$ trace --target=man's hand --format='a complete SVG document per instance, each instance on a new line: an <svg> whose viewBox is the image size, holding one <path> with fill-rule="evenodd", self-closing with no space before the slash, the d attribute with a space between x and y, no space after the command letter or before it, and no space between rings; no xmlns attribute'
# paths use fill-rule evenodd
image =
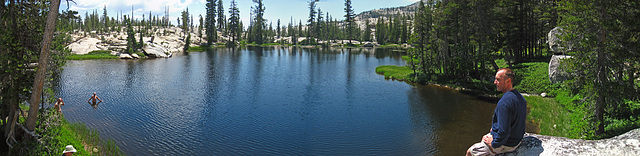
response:
<svg viewBox="0 0 640 156"><path fill-rule="evenodd" d="M490 146L492 142L492 139L493 141L492 135L484 135L482 139L482 141L486 144Z"/></svg>

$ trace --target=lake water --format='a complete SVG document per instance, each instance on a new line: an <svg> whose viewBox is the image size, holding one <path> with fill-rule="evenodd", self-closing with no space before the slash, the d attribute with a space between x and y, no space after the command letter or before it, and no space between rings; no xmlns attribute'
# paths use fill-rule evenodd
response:
<svg viewBox="0 0 640 156"><path fill-rule="evenodd" d="M207 52L182 53L168 59L128 60L96 60L68 61L61 74L56 89L57 95L65 100L63 111L67 120L74 122L81 122L99 131L102 138L114 139L127 155L462 155L470 145L478 141L489 131L491 117L495 104L480 101L455 91L440 87L415 85L389 80L375 73L375 67L382 65L405 65L401 57L403 53L380 49L350 50L346 49L330 50L278 48L245 48L241 49L218 49ZM95 109L86 102L94 91L103 101Z"/></svg>

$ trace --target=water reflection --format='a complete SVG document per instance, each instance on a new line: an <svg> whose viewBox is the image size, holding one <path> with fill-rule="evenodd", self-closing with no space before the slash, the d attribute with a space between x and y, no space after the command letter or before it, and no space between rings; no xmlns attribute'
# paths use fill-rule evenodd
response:
<svg viewBox="0 0 640 156"><path fill-rule="evenodd" d="M464 153L468 147L480 140L481 136L489 132L490 125L492 114L495 104L479 101L473 98L455 91L442 87L432 86L426 87L414 87L409 93L411 118L414 126L415 135L423 135L424 140L417 140L417 142L423 142L424 147L439 147L426 149L428 155L460 155Z"/></svg>
<svg viewBox="0 0 640 156"><path fill-rule="evenodd" d="M61 75L59 94L68 103L64 113L67 120L84 122L90 127L98 129L103 137L115 139L125 152L134 155L164 155L175 154L198 155L427 155L458 155L485 133L478 128L486 128L491 114L491 104L479 102L453 91L436 87L414 86L401 82L387 80L374 72L376 67L382 65L403 65L402 52L374 49L315 49L291 47L259 48L217 49L205 52L179 54L170 59L130 60L104 60L70 61ZM95 110L84 102L92 92L97 92L105 102L99 105L100 109Z"/></svg>

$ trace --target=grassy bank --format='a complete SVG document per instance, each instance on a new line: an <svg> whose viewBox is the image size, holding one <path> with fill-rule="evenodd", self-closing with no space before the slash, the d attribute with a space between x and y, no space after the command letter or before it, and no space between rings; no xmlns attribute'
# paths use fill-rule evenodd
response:
<svg viewBox="0 0 640 156"><path fill-rule="evenodd" d="M534 121L540 130L540 134L572 138L589 139L598 139L614 137L635 128L640 127L640 120L636 117L632 116L626 119L614 119L605 115L605 134L598 136L594 135L594 127L592 119L593 111L592 104L584 101L584 96L577 94L571 94L568 88L567 84L560 83L552 84L548 79L548 65L547 61L551 58L538 58L532 62L520 63L511 67L514 71L519 79L515 80L515 88L522 92L534 94L546 93L554 98L544 98L536 96L528 97L528 102L531 112L527 118ZM627 101L622 105L627 105L630 111L640 111L640 104L636 101ZM508 67L501 59L501 67Z"/></svg>
<svg viewBox="0 0 640 156"><path fill-rule="evenodd" d="M206 51L206 45L205 47L199 46L192 46L194 47L189 47L189 48L187 52L201 52ZM214 47L216 46L211 46Z"/></svg>
<svg viewBox="0 0 640 156"><path fill-rule="evenodd" d="M98 59L118 59L119 57L115 55L110 55L111 51L105 50L94 50L96 51L92 51L87 54L81 55L75 54L71 54L71 55L66 57L66 59L71 60L79 60Z"/></svg>
<svg viewBox="0 0 640 156"><path fill-rule="evenodd" d="M593 126L589 120L593 114L591 106L593 105L583 102L584 96L570 94L567 88L564 84L553 84L548 81L548 63L549 57L542 57L530 62L517 64L510 67L516 74L517 79L514 82L514 88L518 89L520 92L535 95L525 97L528 102L529 113L527 117L528 123L534 126L528 126L528 131L546 135L585 139L593 139L608 138L619 135L632 129L640 127L640 118L632 116L627 119L612 119L605 116L605 134L600 136L593 136ZM496 88L491 82L487 82L480 80L471 80L468 82L458 82L446 79L432 77L428 83L434 83L448 86L453 88L460 87L478 92L486 92L490 94ZM400 80L415 83L425 83L420 81L424 78L418 75L418 79L414 79L414 74L412 69L408 66L393 66L386 65L376 68L376 72L385 76L385 78ZM623 105L633 111L640 111L640 102L626 100ZM496 62L500 68L509 67L504 60L497 60ZM541 93L546 93L552 97L543 97L537 96Z"/></svg>
<svg viewBox="0 0 640 156"><path fill-rule="evenodd" d="M537 96L525 96L526 101L527 99L529 113L527 117L528 123L526 124L532 124L533 130L526 130L530 132L535 132L539 134L545 135L566 137L575 138L571 136L571 113L564 108L556 99L552 98L548 98Z"/></svg>
<svg viewBox="0 0 640 156"><path fill-rule="evenodd" d="M384 75L386 79L390 79L403 81L411 83L426 84L436 84L459 90L463 91L466 93L479 96L492 97L497 93L494 86L492 82L475 79L463 80L452 78L435 71L436 73L432 75L425 75L422 73L414 73L413 69L409 66L381 65L383 66L379 66L375 69L378 74ZM402 59L406 61L410 58L406 56L402 56ZM417 62L417 59L414 59L414 62ZM494 90L489 88L494 87Z"/></svg>
<svg viewBox="0 0 640 156"><path fill-rule="evenodd" d="M107 50L95 50L83 55L76 54L72 54L66 57L67 60L82 60L101 59L119 59L119 56L115 55L111 55L111 51ZM140 52L134 52L134 54L136 54L142 58L146 57L146 55L144 53Z"/></svg>
<svg viewBox="0 0 640 156"><path fill-rule="evenodd" d="M9 155L61 155L67 145L73 145L77 152L72 155L123 155L124 155L112 139L106 140L100 138L97 130L86 127L86 125L82 123L71 123L65 120L63 114L53 112L53 108L45 112L52 112L50 113L44 113L38 121L39 125L43 124L48 126L39 126L36 130L41 137L38 137L40 141L28 140L14 144L14 148L9 151ZM22 122L24 119L22 116L21 118Z"/></svg>
<svg viewBox="0 0 640 156"><path fill-rule="evenodd" d="M581 138L572 125L575 121L576 113L572 113L572 111L577 111L566 107L567 101L564 99L568 98L566 94L562 94L558 95L559 84L551 84L548 77L548 61L547 57L537 59L540 61L522 63L510 67L516 74L517 79L514 82L514 88L523 93L538 95L541 93L545 93L556 98L536 96L524 96L528 104L528 117L527 115L528 124L534 124L530 127L535 127L538 134L554 136L558 136L572 138ZM500 68L505 68L509 67L503 59L496 61ZM565 101L557 100L561 99Z"/></svg>

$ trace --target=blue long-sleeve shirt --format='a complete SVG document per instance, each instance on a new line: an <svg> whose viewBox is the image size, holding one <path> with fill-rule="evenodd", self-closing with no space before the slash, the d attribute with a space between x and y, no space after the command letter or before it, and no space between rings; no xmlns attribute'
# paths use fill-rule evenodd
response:
<svg viewBox="0 0 640 156"><path fill-rule="evenodd" d="M518 91L514 89L505 93L499 101L495 110L492 122L492 131L490 132L493 138L491 145L493 148L497 148L503 145L513 147L519 144L522 139L525 132L526 113L526 109L527 105L526 101Z"/></svg>

